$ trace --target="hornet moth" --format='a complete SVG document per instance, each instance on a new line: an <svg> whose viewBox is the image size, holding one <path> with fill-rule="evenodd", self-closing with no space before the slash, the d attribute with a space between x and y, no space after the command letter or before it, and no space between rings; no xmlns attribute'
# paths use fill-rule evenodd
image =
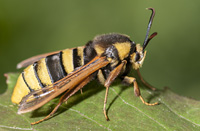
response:
<svg viewBox="0 0 200 131"><path fill-rule="evenodd" d="M146 55L145 49L151 39L157 35L157 32L155 32L149 36L150 29L152 24L155 13L155 10L152 8L147 8L153 12L152 13L148 24L147 31L143 45L141 46L130 40L129 36L121 34L114 33L101 35L96 36L93 40L88 42L85 46L75 48L67 49L35 56L23 61L17 65L17 69L18 68L26 67L20 75L14 88L12 96L11 101L19 105L18 114L29 112L37 109L56 97L63 93L57 105L50 114L41 120L31 123L32 125L37 124L47 119L53 115L57 110L62 103L67 101L70 97L83 88L89 82L94 79L98 79L100 83L106 87L106 90L103 109L106 120L109 120L106 110L106 106L109 88L112 83L118 76L123 82L134 85L134 94L141 99L143 103L150 106L157 105L158 102L152 104L145 102L143 98L140 93L140 90L136 81L135 77L129 77L126 75L130 72L131 67L138 72L139 76L143 83L153 90L156 88L151 87L148 83L143 80L140 74L139 69L142 65Z"/></svg>

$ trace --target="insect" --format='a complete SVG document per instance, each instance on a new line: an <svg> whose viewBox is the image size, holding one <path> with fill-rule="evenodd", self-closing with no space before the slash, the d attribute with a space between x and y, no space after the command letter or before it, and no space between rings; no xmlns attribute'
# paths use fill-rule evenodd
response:
<svg viewBox="0 0 200 131"><path fill-rule="evenodd" d="M85 46L63 50L36 56L23 61L17 65L17 69L18 68L26 67L23 72L19 76L12 95L11 99L13 103L19 104L18 114L29 112L37 109L54 98L64 93L61 97L57 105L50 114L43 119L36 122L31 123L32 125L37 124L47 119L53 115L57 110L62 103L67 101L70 97L78 91L82 89L87 83L94 79L98 79L106 88L106 90L103 109L106 120L109 120L106 110L106 106L109 88L112 83L118 76L123 82L134 85L134 92L136 96L140 98L143 103L150 106L159 104L157 102L152 104L145 102L143 98L140 93L140 90L136 81L135 77L128 77L127 75L131 68L137 70L141 79L143 83L147 85L147 84L142 78L139 72L139 69L142 65L146 55L145 49L147 45L152 38L158 34L155 32L149 36L150 29L152 24L155 13L155 10L152 8L147 8L152 11L148 25L146 36L143 45L141 46L130 40L129 36L115 33L96 36L93 40L88 42ZM148 87L154 90L154 88L148 85Z"/></svg>

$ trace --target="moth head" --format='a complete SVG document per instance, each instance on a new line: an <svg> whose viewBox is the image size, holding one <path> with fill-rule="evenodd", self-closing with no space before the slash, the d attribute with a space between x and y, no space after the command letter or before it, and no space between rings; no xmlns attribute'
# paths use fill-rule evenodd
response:
<svg viewBox="0 0 200 131"><path fill-rule="evenodd" d="M136 47L136 51L130 55L130 61L132 64L133 69L137 70L137 69L141 67L143 63L146 56L146 51L143 51L143 47L140 46L140 44L137 44Z"/></svg>
<svg viewBox="0 0 200 131"><path fill-rule="evenodd" d="M152 11L152 12L148 25L146 34L144 42L142 46L139 45L141 44L137 44L135 48L135 50L130 56L130 62L132 63L132 67L135 69L137 69L141 67L144 61L146 54L145 48L146 48L150 40L157 35L157 32L155 32L149 36L150 29L152 24L155 13L155 10L152 8L147 8Z"/></svg>

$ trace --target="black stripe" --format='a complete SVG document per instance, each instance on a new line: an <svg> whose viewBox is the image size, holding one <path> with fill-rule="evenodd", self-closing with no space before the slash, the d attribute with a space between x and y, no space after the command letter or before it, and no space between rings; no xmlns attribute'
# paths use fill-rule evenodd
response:
<svg viewBox="0 0 200 131"><path fill-rule="evenodd" d="M136 52L136 45L133 41L131 44L130 52L129 50L129 56L135 52Z"/></svg>
<svg viewBox="0 0 200 131"><path fill-rule="evenodd" d="M86 45L83 51L84 65L91 61L95 56L97 56L96 50L95 50L93 46L94 46L93 43L93 41L89 41Z"/></svg>
<svg viewBox="0 0 200 131"><path fill-rule="evenodd" d="M25 79L24 74L24 72L22 72L22 77L24 81L24 82L30 91L30 92L34 91L28 84Z"/></svg>
<svg viewBox="0 0 200 131"><path fill-rule="evenodd" d="M61 68L60 57L60 53L56 54L54 54L46 57L45 59L46 65L48 72L49 75L51 79L52 83L53 83L61 79L65 76L64 73L64 71L62 67Z"/></svg>
<svg viewBox="0 0 200 131"><path fill-rule="evenodd" d="M105 66L107 67L102 68L102 73L106 81L107 77L108 78L111 71L111 69L110 65ZM108 69L107 70L107 68L108 68Z"/></svg>
<svg viewBox="0 0 200 131"><path fill-rule="evenodd" d="M76 67L80 67L81 66L80 62L81 58L82 57L78 56L78 49L76 48L74 49L73 50L73 55L72 53L73 57L72 55L73 59L73 64L75 70Z"/></svg>
<svg viewBox="0 0 200 131"><path fill-rule="evenodd" d="M88 61L86 59L87 55L86 57L86 48L84 48L83 51L83 63L84 65L88 63Z"/></svg>
<svg viewBox="0 0 200 131"><path fill-rule="evenodd" d="M61 50L59 55L60 59L60 65L63 71L64 76L67 76L67 73L64 67L63 60L64 62L63 57L63 52Z"/></svg>
<svg viewBox="0 0 200 131"><path fill-rule="evenodd" d="M41 88L44 88L46 85L43 84L39 78L37 71L38 69L38 63L36 61L33 65L33 68L35 76L36 77Z"/></svg>

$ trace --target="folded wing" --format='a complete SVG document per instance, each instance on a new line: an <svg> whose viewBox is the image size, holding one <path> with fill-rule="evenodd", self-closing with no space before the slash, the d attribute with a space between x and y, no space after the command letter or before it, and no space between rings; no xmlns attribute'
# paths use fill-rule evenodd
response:
<svg viewBox="0 0 200 131"><path fill-rule="evenodd" d="M106 57L101 57L97 56L87 64L81 67L69 74L67 76L60 80L56 82L51 85L46 87L39 90L36 90L30 93L26 96L24 97L20 103L18 111L18 114L20 114L32 111L40 107L51 100L64 92L71 90L74 88L89 76L101 68L107 66L105 65L109 64L109 61L107 61Z"/></svg>

